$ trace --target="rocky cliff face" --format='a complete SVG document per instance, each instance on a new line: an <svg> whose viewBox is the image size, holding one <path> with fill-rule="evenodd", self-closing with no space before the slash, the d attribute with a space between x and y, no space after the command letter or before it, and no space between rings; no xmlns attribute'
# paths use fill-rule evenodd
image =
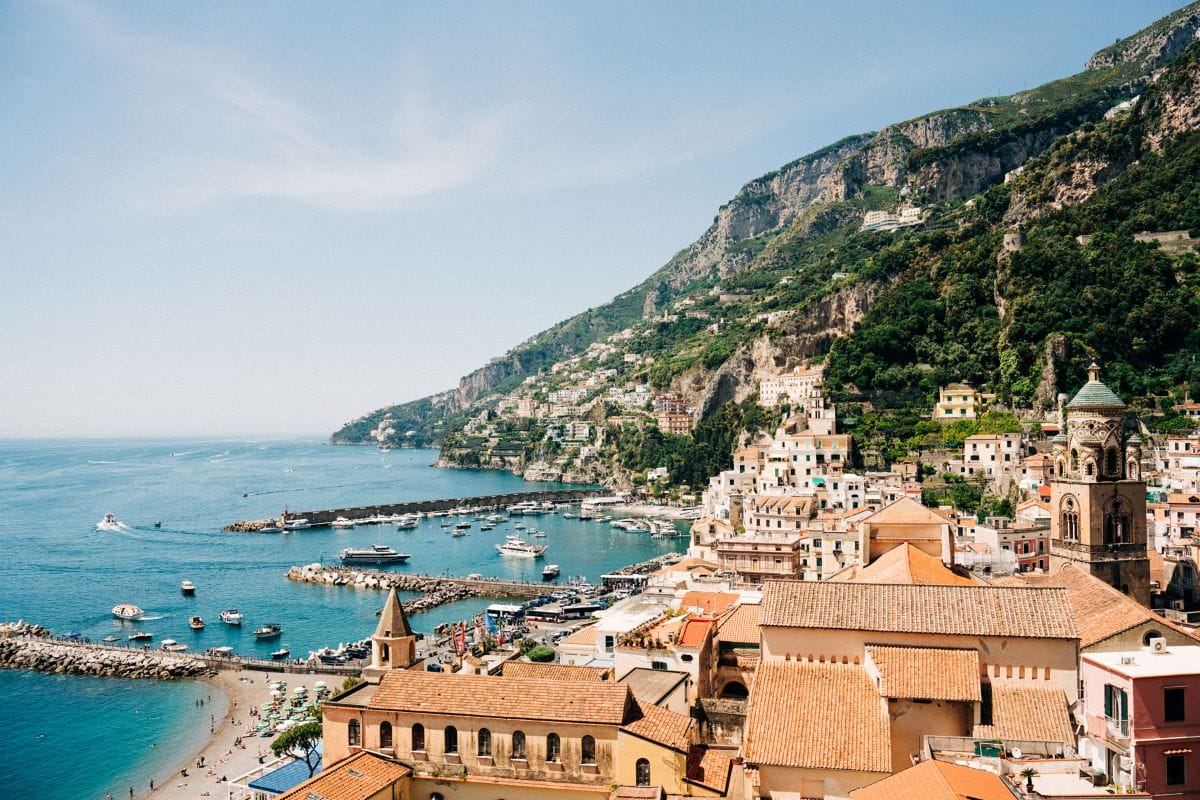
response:
<svg viewBox="0 0 1200 800"><path fill-rule="evenodd" d="M1126 63L1134 64L1143 69L1154 69L1178 55L1200 34L1200 3L1192 3L1164 18L1153 25L1098 52L1087 63L1086 70L1098 70Z"/></svg>

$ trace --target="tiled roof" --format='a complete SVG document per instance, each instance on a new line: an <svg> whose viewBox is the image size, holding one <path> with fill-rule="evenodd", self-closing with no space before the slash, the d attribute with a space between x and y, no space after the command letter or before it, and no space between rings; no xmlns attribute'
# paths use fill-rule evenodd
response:
<svg viewBox="0 0 1200 800"><path fill-rule="evenodd" d="M946 519L914 499L906 496L898 499L864 520L865 524L919 524L942 525L947 523Z"/></svg>
<svg viewBox="0 0 1200 800"><path fill-rule="evenodd" d="M1089 380L1070 401L1067 405L1067 409L1086 409L1091 408L1108 409L1125 408L1125 404L1112 390L1099 380Z"/></svg>
<svg viewBox="0 0 1200 800"><path fill-rule="evenodd" d="M993 727L997 738L1060 742L1070 746L1075 746L1075 739L1070 721L1066 692L1057 687L1014 684L992 684Z"/></svg>
<svg viewBox="0 0 1200 800"><path fill-rule="evenodd" d="M636 703L637 710L634 715L638 717L623 725L622 729L639 737L662 745L685 754L690 748L690 738L689 733L692 723L691 718L638 699Z"/></svg>
<svg viewBox="0 0 1200 800"><path fill-rule="evenodd" d="M718 638L722 643L733 644L750 644L759 645L761 640L759 625L761 609L761 604L741 603L725 615L718 623Z"/></svg>
<svg viewBox="0 0 1200 800"><path fill-rule="evenodd" d="M867 645L866 652L880 674L879 694L891 698L914 698L959 701L977 701L981 700L979 658L976 650Z"/></svg>
<svg viewBox="0 0 1200 800"><path fill-rule="evenodd" d="M676 641L677 646L684 647L700 647L704 642L715 619L711 617L694 617L687 620L680 631Z"/></svg>
<svg viewBox="0 0 1200 800"><path fill-rule="evenodd" d="M502 716L533 720L619 725L626 717L633 700L626 685L602 682L576 682L453 674L449 675L417 671L393 670L383 676L370 706L374 709L460 716L485 717Z"/></svg>
<svg viewBox="0 0 1200 800"><path fill-rule="evenodd" d="M502 676L512 678L528 678L542 680L596 682L613 680L613 668L574 666L552 663L538 663L518 661L506 661L502 669Z"/></svg>
<svg viewBox="0 0 1200 800"><path fill-rule="evenodd" d="M412 632L402 606L397 596L396 589L392 587L389 592L375 632L375 636L386 638L395 638L412 636Z"/></svg>
<svg viewBox="0 0 1200 800"><path fill-rule="evenodd" d="M728 786L732 763L738 752L736 748L727 748L704 746L693 746L688 754L686 777L688 781L714 790L724 797Z"/></svg>
<svg viewBox="0 0 1200 800"><path fill-rule="evenodd" d="M1023 578L1029 585L1041 587L1060 587L1066 591L1072 615L1080 631L1080 647L1086 648L1149 621L1195 639L1199 637L1161 617L1084 570L1072 565L1066 565L1056 573L1049 575L1031 575Z"/></svg>
<svg viewBox="0 0 1200 800"><path fill-rule="evenodd" d="M591 647L596 644L596 627L594 624L585 627L565 638L558 645L585 645Z"/></svg>
<svg viewBox="0 0 1200 800"><path fill-rule="evenodd" d="M638 667L631 670L620 678L620 682L628 686L637 700L654 704L660 703L672 693L683 683L687 681L689 676L686 672Z"/></svg>
<svg viewBox="0 0 1200 800"><path fill-rule="evenodd" d="M759 664L750 694L743 749L744 759L752 764L878 772L891 772L889 721L877 692L862 666L784 661L766 661Z"/></svg>
<svg viewBox="0 0 1200 800"><path fill-rule="evenodd" d="M944 565L940 558L926 553L908 542L903 542L890 549L869 564L837 574L835 581L864 583L965 586L980 585L981 581L969 574L965 575L957 573Z"/></svg>
<svg viewBox="0 0 1200 800"><path fill-rule="evenodd" d="M955 800L971 798L977 800L1014 800L1014 796L998 775L980 769L934 760L927 760L877 782L850 792L850 800Z"/></svg>
<svg viewBox="0 0 1200 800"><path fill-rule="evenodd" d="M720 564L716 562L698 558L688 557L672 564L668 565L652 573L653 576L664 575L673 572L689 572L696 571L713 572L720 568Z"/></svg>
<svg viewBox="0 0 1200 800"><path fill-rule="evenodd" d="M686 593L680 603L680 608L697 608L705 613L718 615L724 613L730 606L739 601L740 595L735 593L700 591L693 590Z"/></svg>
<svg viewBox="0 0 1200 800"><path fill-rule="evenodd" d="M1030 589L990 586L940 586L781 581L768 581L764 584L761 626L767 626L895 632L916 632L955 635L1075 639L1080 635L1071 617L1067 593L1061 589Z"/></svg>
<svg viewBox="0 0 1200 800"><path fill-rule="evenodd" d="M340 760L312 778L279 796L276 800L298 800L315 795L325 800L367 800L411 773L411 769L403 765L367 752L359 752Z"/></svg>

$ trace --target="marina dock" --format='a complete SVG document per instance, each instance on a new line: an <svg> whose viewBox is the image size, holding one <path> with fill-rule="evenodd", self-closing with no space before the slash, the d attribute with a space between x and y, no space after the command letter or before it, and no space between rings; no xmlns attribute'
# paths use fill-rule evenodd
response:
<svg viewBox="0 0 1200 800"><path fill-rule="evenodd" d="M327 527L340 517L352 520L383 516L445 512L458 509L493 510L519 503L532 501L559 504L577 503L589 498L608 495L608 491L601 489L568 489L564 490L543 490L483 496L414 501L358 507L292 512L288 514L289 519L305 519L310 527ZM225 526L222 530L228 532L256 532L277 526L279 519L244 520Z"/></svg>
<svg viewBox="0 0 1200 800"><path fill-rule="evenodd" d="M385 591L395 587L397 591L422 593L422 597L404 602L405 612L411 614L429 610L437 605L470 597L505 598L538 597L556 586L545 582L526 582L483 577L479 578L464 578L448 576L401 574L350 567L312 564L303 567L293 566L287 572L288 579L300 582L344 586ZM430 598L445 598L431 603Z"/></svg>

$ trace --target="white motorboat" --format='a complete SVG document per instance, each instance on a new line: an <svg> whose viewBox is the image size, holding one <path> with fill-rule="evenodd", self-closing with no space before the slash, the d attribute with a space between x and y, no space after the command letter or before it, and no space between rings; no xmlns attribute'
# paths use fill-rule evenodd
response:
<svg viewBox="0 0 1200 800"><path fill-rule="evenodd" d="M195 594L195 586L191 580L182 580L180 586L181 593L185 595L190 596Z"/></svg>
<svg viewBox="0 0 1200 800"><path fill-rule="evenodd" d="M123 530L127 528L125 524L118 521L112 511L104 514L103 519L95 526L99 530L105 530L112 531Z"/></svg>
<svg viewBox="0 0 1200 800"><path fill-rule="evenodd" d="M527 558L542 558L548 546L532 544L516 536L509 536L503 544L496 545L498 552L503 556L509 556Z"/></svg>
<svg viewBox="0 0 1200 800"><path fill-rule="evenodd" d="M160 645L160 650L168 652L184 652L188 650L188 646L180 643L172 639L164 639Z"/></svg>
<svg viewBox="0 0 1200 800"><path fill-rule="evenodd" d="M331 523L331 527L339 529L345 529L354 528L356 523L354 521L350 520L345 517L339 516Z"/></svg>
<svg viewBox="0 0 1200 800"><path fill-rule="evenodd" d="M124 620L139 620L143 617L145 612L135 605L122 603L117 605L112 608L112 613L114 617Z"/></svg>
<svg viewBox="0 0 1200 800"><path fill-rule="evenodd" d="M414 529L418 527L421 518L419 514L406 514L404 515L395 515L394 520L395 524L398 529Z"/></svg>
<svg viewBox="0 0 1200 800"><path fill-rule="evenodd" d="M311 523L305 518L289 519L285 523L285 530L299 530L311 527Z"/></svg>
<svg viewBox="0 0 1200 800"><path fill-rule="evenodd" d="M549 564L544 567L542 574L543 580L552 580L556 578L560 575L560 567L556 564Z"/></svg>
<svg viewBox="0 0 1200 800"><path fill-rule="evenodd" d="M232 608L221 611L219 617L223 623L235 626L241 626L244 615L235 608Z"/></svg>

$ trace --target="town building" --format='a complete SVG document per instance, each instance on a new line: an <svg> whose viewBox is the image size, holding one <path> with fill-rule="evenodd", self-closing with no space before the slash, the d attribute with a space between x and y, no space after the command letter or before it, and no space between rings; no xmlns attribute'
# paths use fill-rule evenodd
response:
<svg viewBox="0 0 1200 800"><path fill-rule="evenodd" d="M693 428L693 416L687 412L671 411L665 411L656 415L656 421L659 429L664 433L680 436L690 435Z"/></svg>
<svg viewBox="0 0 1200 800"><path fill-rule="evenodd" d="M984 395L968 384L964 383L954 383L943 387L939 388L939 396L933 411L933 421L952 421L956 419L974 419L982 414L986 404L995 396L990 394Z"/></svg>

